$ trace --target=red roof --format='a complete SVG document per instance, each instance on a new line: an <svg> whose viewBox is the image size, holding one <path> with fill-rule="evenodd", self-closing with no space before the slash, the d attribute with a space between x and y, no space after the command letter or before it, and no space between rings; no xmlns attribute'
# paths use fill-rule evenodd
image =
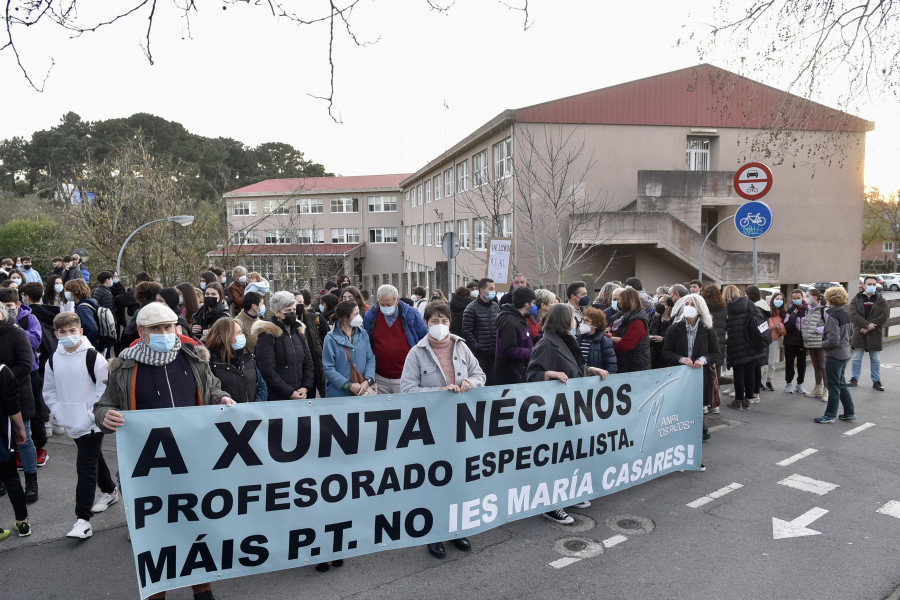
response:
<svg viewBox="0 0 900 600"><path fill-rule="evenodd" d="M315 255L344 256L364 245L360 243L351 243L349 244L305 244L301 245L293 244L237 245L232 245L208 253L209 256L221 256L226 255L230 256L245 255Z"/></svg>
<svg viewBox="0 0 900 600"><path fill-rule="evenodd" d="M874 123L785 92L709 64L696 66L522 108L515 111L515 118L521 122L650 125L706 127L763 128L775 126L791 129L819 131L868 131L874 129Z"/></svg>
<svg viewBox="0 0 900 600"><path fill-rule="evenodd" d="M368 190L388 188L400 188L399 183L409 175L407 174L391 174L385 175L301 178L270 179L228 192L224 196L243 194L291 193L295 194L321 192L329 192L347 190Z"/></svg>

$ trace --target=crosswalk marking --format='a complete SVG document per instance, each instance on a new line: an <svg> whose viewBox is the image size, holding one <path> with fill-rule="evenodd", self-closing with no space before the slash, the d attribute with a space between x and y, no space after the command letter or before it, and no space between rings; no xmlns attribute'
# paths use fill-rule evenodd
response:
<svg viewBox="0 0 900 600"><path fill-rule="evenodd" d="M687 504L686 506L692 508L697 508L706 504L733 491L734 491L743 487L743 485L738 483L731 483L731 484L693 501Z"/></svg>
<svg viewBox="0 0 900 600"><path fill-rule="evenodd" d="M840 486L827 482L814 479L797 474L794 474L778 483L785 486L819 495L824 495Z"/></svg>
<svg viewBox="0 0 900 600"><path fill-rule="evenodd" d="M842 434L845 436L852 436L857 434L876 425L873 423L869 422L847 431Z"/></svg>
<svg viewBox="0 0 900 600"><path fill-rule="evenodd" d="M883 506L875 511L881 514L891 516L896 518L900 518L900 501L895 500L891 500Z"/></svg>
<svg viewBox="0 0 900 600"><path fill-rule="evenodd" d="M564 557L551 562L548 565L556 569L560 569L571 564L576 563L581 560L580 558L568 557Z"/></svg>
<svg viewBox="0 0 900 600"><path fill-rule="evenodd" d="M625 541L627 541L628 537L621 535L617 535L603 541L602 543L604 547L608 549Z"/></svg>
<svg viewBox="0 0 900 600"><path fill-rule="evenodd" d="M787 466L817 452L817 449L810 448L781 461L775 464L778 466Z"/></svg>

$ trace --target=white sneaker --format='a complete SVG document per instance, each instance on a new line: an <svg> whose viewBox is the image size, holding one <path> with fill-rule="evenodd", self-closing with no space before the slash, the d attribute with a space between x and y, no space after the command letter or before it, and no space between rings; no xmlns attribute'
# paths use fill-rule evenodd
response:
<svg viewBox="0 0 900 600"><path fill-rule="evenodd" d="M590 501L584 501L573 505L573 508L577 508L581 509L588 508L592 505Z"/></svg>
<svg viewBox="0 0 900 600"><path fill-rule="evenodd" d="M760 397L758 396L754 396L749 399L751 404L759 404L760 402Z"/></svg>
<svg viewBox="0 0 900 600"><path fill-rule="evenodd" d="M92 536L92 530L90 522L79 518L74 525L71 531L66 534L66 538L86 539Z"/></svg>
<svg viewBox="0 0 900 600"><path fill-rule="evenodd" d="M105 511L112 504L113 504L119 500L119 493L116 487L112 493L103 493L91 509L92 513L97 513Z"/></svg>
<svg viewBox="0 0 900 600"><path fill-rule="evenodd" d="M804 395L807 393L802 384L797 384L794 389L794 393Z"/></svg>
<svg viewBox="0 0 900 600"><path fill-rule="evenodd" d="M793 392L793 386L789 383L788 383L785 385L784 392L788 394L792 394Z"/></svg>

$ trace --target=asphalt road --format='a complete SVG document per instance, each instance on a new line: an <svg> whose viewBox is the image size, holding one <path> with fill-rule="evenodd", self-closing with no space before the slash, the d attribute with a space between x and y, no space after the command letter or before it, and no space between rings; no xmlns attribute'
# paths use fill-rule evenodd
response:
<svg viewBox="0 0 900 600"><path fill-rule="evenodd" d="M463 554L448 545L448 558L439 562L420 547L357 557L324 574L305 568L224 581L213 586L217 599L257 598L376 599L436 598L497 600L522 598L699 599L883 600L900 586L900 517L875 512L892 501L900 501L900 344L892 344L882 353L884 394L872 389L865 363L860 387L852 389L859 421L818 426L811 420L825 409L819 400L770 391L749 413L722 408L722 414L712 418L713 439L702 446L707 472L675 473L601 499L588 509L576 510L579 519L574 526L555 526L541 517L517 521L474 537L472 553ZM70 439L55 435L47 445L52 460L39 471L41 500L30 508L35 534L29 538L10 537L0 543L0 597L4 599L55 599L138 598L136 576L121 503L93 519L95 535L85 542L63 538L74 521L75 448ZM787 530L803 531L803 525L818 534L773 539L773 517L790 523ZM0 521L9 528L14 519L7 499L0 499ZM107 461L115 463L114 441L107 439ZM168 598L191 598L190 590L175 590ZM875 424L851 436L845 433L868 423ZM800 481L801 490L781 483L788 479ZM777 464L799 454L807 454L788 465ZM698 507L700 498L717 495Z"/></svg>

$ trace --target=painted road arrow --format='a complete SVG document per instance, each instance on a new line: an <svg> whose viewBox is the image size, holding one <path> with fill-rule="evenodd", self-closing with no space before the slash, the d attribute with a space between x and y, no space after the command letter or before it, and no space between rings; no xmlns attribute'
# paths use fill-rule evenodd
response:
<svg viewBox="0 0 900 600"><path fill-rule="evenodd" d="M785 521L774 517L772 518L773 534L773 539L781 539L806 536L817 535L821 534L821 532L807 528L808 524L809 525L830 511L816 507L791 521Z"/></svg>

